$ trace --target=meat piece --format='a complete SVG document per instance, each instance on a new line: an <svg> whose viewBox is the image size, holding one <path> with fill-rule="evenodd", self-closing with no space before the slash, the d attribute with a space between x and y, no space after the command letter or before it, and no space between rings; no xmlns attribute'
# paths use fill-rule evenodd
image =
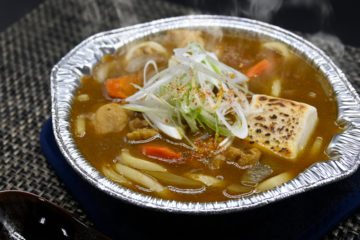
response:
<svg viewBox="0 0 360 240"><path fill-rule="evenodd" d="M203 46L204 46L204 40L202 36L202 32L200 31L195 31L179 29L180 30L171 30L167 31L167 35L168 41L176 45L176 47L181 48L186 47L189 43L194 42L198 43Z"/></svg>
<svg viewBox="0 0 360 240"><path fill-rule="evenodd" d="M244 166L253 165L259 161L261 156L261 152L259 149L255 148L251 148L248 152L240 156L237 161L240 166Z"/></svg>
<svg viewBox="0 0 360 240"><path fill-rule="evenodd" d="M145 120L143 120L139 118L136 118L132 120L129 123L129 127L130 131L133 131L140 128L144 128L149 126L148 122Z"/></svg>
<svg viewBox="0 0 360 240"><path fill-rule="evenodd" d="M158 134L158 132L156 130L147 128L140 128L142 129L137 129L131 132L126 134L127 139L132 140L145 140L150 138Z"/></svg>
<svg viewBox="0 0 360 240"><path fill-rule="evenodd" d="M94 126L97 134L105 134L113 132L119 132L123 130L126 126L128 123L128 117L125 110L121 108L119 104L115 103L110 103L104 105L97 109L94 116L93 121Z"/></svg>
<svg viewBox="0 0 360 240"><path fill-rule="evenodd" d="M268 177L273 173L273 169L268 165L257 163L252 167L246 170L244 174L241 177L241 182L246 185L255 185L262 181Z"/></svg>
<svg viewBox="0 0 360 240"><path fill-rule="evenodd" d="M217 155L211 160L210 165L210 169L220 169L220 167L221 167L224 162L225 164L226 157L224 155L220 154Z"/></svg>
<svg viewBox="0 0 360 240"><path fill-rule="evenodd" d="M251 114L248 116L249 134L249 141L264 149L272 152L282 157L289 159L295 159L299 153L303 150L316 125L318 117L316 108L307 104L285 99L262 95L254 95L251 102L250 109Z"/></svg>
<svg viewBox="0 0 360 240"><path fill-rule="evenodd" d="M232 146L228 148L225 153L226 159L229 161L237 161L240 166L244 166L253 165L260 160L261 155L261 151L259 149L255 148L251 148L251 149L247 151L234 147L232 147Z"/></svg>
<svg viewBox="0 0 360 240"><path fill-rule="evenodd" d="M245 153L240 149L235 147L230 146L226 151L225 154L227 160L230 161L234 161L243 154Z"/></svg>
<svg viewBox="0 0 360 240"><path fill-rule="evenodd" d="M249 60L249 56L245 55L245 52L243 48L243 45L231 45L221 44L223 45L219 45L215 51L216 54L220 60L222 62L228 65L237 69L243 70L245 66L248 66L253 62Z"/></svg>
<svg viewBox="0 0 360 240"><path fill-rule="evenodd" d="M128 118L132 118L134 116L135 112L131 110L125 109L125 111L128 116Z"/></svg>

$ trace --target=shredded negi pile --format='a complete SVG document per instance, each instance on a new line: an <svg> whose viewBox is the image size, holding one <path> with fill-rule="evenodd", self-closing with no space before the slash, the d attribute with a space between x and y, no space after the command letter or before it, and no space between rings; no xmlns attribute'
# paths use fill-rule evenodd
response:
<svg viewBox="0 0 360 240"><path fill-rule="evenodd" d="M228 137L221 143L224 144L234 137L243 138L247 137L248 133L247 125L245 116L249 110L249 104L246 96L249 92L246 85L247 77L238 71L220 62L214 54L206 51L198 43L191 43L185 48L179 48L174 50L175 54L170 60L168 68L158 73L147 81L145 76L143 87L133 84L139 91L125 100L128 102L123 108L144 113L144 118L148 120L151 125L171 137L177 139L185 138L192 146L194 146L190 139L185 135L187 125L191 130L191 132L196 132L200 128L214 130L216 139L219 135ZM156 67L155 62L149 62L144 69L145 74L149 65L152 64Z"/></svg>

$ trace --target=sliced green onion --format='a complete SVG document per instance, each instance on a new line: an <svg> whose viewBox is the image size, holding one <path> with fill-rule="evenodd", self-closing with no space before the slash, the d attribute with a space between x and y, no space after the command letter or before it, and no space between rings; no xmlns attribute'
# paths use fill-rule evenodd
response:
<svg viewBox="0 0 360 240"><path fill-rule="evenodd" d="M170 67L160 72L144 83L144 87L133 84L139 91L125 100L130 104L123 105L124 108L144 113L145 118L153 126L155 126L165 134L176 139L180 139L185 138L193 147L193 144L185 134L187 125L193 133L198 131L200 127L206 129L210 129L216 133L216 140L219 135L230 137L235 136L241 138L245 138L248 133L245 115L248 111L249 105L245 94L252 94L248 91L246 86L240 85L248 80L245 75L230 67L218 61L215 54L206 51L198 43L191 43L187 47L174 50L175 54L172 58L173 60ZM228 114L233 115L230 120Z"/></svg>

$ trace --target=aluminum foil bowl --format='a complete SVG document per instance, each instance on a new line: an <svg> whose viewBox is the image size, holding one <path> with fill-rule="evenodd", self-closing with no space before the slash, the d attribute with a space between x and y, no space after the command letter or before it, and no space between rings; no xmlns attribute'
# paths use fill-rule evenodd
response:
<svg viewBox="0 0 360 240"><path fill-rule="evenodd" d="M339 180L350 175L356 171L359 166L360 136L360 101L359 97L342 72L325 53L306 40L288 31L272 25L253 20L233 17L201 15L195 15L163 19L151 22L114 30L97 34L85 40L66 55L52 70L51 79L52 114L54 134L60 149L65 158L75 171L91 184L100 190L116 198L141 206L171 212L200 213L212 213L238 211L258 207ZM346 126L346 131L334 137L327 150L330 160L316 163L292 180L276 188L250 197L220 202L199 203L195 202L182 202L151 197L133 191L116 184L104 177L86 161L75 145L70 129L69 114L75 90L80 85L80 79L83 75L90 74L92 68L104 54L114 53L118 48L128 43L146 36L170 29L185 28L192 28L194 27L219 27L236 31L242 31L280 41L286 44L317 68L325 75L336 93L339 114L338 121Z"/></svg>

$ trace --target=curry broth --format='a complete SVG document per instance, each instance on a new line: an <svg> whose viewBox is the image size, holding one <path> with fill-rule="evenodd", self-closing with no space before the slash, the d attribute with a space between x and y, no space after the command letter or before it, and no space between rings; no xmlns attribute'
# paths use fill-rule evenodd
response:
<svg viewBox="0 0 360 240"><path fill-rule="evenodd" d="M337 106L334 94L325 77L319 73L316 69L292 52L289 60L283 60L275 53L260 48L261 40L260 39L229 35L225 34L214 49L207 49L215 52L221 51L220 61L242 72L265 56L271 57L276 65L273 71L249 80L249 90L254 93L271 95L271 82L276 78L280 79L282 86L280 97L306 103L317 108L318 116L318 123L303 152L294 160L287 160L263 150L260 163L269 165L273 170L271 177L288 170L294 178L315 162L328 160L325 150L334 135L342 131L336 123L337 115ZM155 162L168 168L171 173L182 175L188 172L199 172L223 179L226 184L235 183L240 185L240 179L246 170L238 167L231 163L223 164L220 169L212 170L206 167L200 162L193 161L187 164L174 164L146 157L141 153L140 144L130 144L125 139L127 128L120 132L102 135L96 134L92 125L91 116L99 106L112 101L104 93L104 84L98 82L90 75L82 78L82 83L75 93L75 99L82 94L89 94L89 100L83 102L74 100L70 114L71 124L71 130L74 136L75 143L82 154L92 165L101 172L104 166L112 166L123 148L128 149L133 156ZM170 191L168 195L162 197L168 199L183 201L196 201L200 202L219 201L254 194L252 191L237 195L226 192L225 188L211 188L199 192L193 191L193 194L185 193L178 191ZM79 115L86 116L86 134L82 137L76 137L74 123ZM314 156L310 155L310 150L316 137L322 137L323 141L320 153ZM183 147L166 142L162 139L156 139L150 142L154 145L167 145L176 151L182 152L187 150ZM101 61L118 61L120 65L124 57L124 49L117 53L106 57ZM158 194L132 183L131 189L158 198ZM153 38L158 42L163 43L170 53L175 46L163 41L164 36L160 35ZM250 148L251 144L246 140L236 139L232 145ZM116 68L110 75L114 77L127 73L121 68ZM166 67L166 61L160 61L160 69ZM212 35L204 34L207 41ZM141 77L142 70L139 71ZM180 188L182 186L174 186Z"/></svg>

